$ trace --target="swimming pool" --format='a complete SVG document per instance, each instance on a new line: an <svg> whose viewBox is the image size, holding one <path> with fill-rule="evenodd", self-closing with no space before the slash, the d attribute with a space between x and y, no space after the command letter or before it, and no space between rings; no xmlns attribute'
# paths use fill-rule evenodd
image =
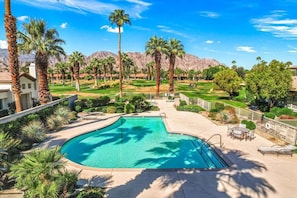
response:
<svg viewBox="0 0 297 198"><path fill-rule="evenodd" d="M120 118L114 123L106 127L75 137L64 144L61 149L61 153L65 154L66 158L74 162L85 166L101 168L141 168L158 169L189 168L210 169L227 167L226 162L207 144L200 139L190 136L179 134L168 133L161 117L142 117L138 116L132 117L125 116Z"/></svg>

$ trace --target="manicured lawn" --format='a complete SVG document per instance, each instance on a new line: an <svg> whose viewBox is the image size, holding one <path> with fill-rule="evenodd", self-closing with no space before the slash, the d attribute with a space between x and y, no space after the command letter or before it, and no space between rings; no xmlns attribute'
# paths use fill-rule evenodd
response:
<svg viewBox="0 0 297 198"><path fill-rule="evenodd" d="M247 105L243 102L229 100L229 97L227 93L219 90L214 90L212 82L203 81L199 81L195 87L195 83L188 81L175 81L175 93L182 93L191 98L200 98L212 102L222 102L236 107L245 108ZM69 82L64 86L57 84L50 84L50 89L51 93L55 96L59 96L67 94L77 94L81 98L92 97L96 97L106 95L112 98L119 92L119 87L117 86L104 89L93 89L94 82L90 81L82 80L80 87L80 92L77 92L74 86L71 86ZM155 81L143 80L130 80L129 83L124 82L123 86L123 90L124 94L136 93L155 94ZM168 81L162 81L160 88L160 93L168 93L169 86L168 85ZM239 94L245 94L245 90L241 90ZM98 83L103 83L102 81Z"/></svg>

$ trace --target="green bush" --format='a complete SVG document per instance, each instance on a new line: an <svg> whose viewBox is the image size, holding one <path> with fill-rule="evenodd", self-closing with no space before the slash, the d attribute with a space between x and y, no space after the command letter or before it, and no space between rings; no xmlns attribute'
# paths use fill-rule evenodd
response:
<svg viewBox="0 0 297 198"><path fill-rule="evenodd" d="M104 190L98 187L91 187L87 189L86 190L79 193L76 197L77 198L103 198L105 194L105 192L103 191Z"/></svg>
<svg viewBox="0 0 297 198"><path fill-rule="evenodd" d="M214 108L209 110L211 111L209 112L216 113L220 112L220 110L215 108Z"/></svg>
<svg viewBox="0 0 297 198"><path fill-rule="evenodd" d="M124 108L124 112L128 114L136 112L135 111L135 106L129 103L127 104L126 104Z"/></svg>
<svg viewBox="0 0 297 198"><path fill-rule="evenodd" d="M135 108L134 112L138 112L138 113L146 111L150 109L150 103L146 101L146 97L143 95L134 95L136 96L132 96L131 100L129 100L129 104L130 102Z"/></svg>
<svg viewBox="0 0 297 198"><path fill-rule="evenodd" d="M223 103L216 102L214 105L216 110L217 109L220 113L220 111L224 110L225 107Z"/></svg>
<svg viewBox="0 0 297 198"><path fill-rule="evenodd" d="M179 106L183 106L187 105L186 101L182 100L180 100Z"/></svg>
<svg viewBox="0 0 297 198"><path fill-rule="evenodd" d="M101 97L93 99L92 100L92 107L95 107L104 106L108 105L110 101L110 97L106 96L101 96Z"/></svg>
<svg viewBox="0 0 297 198"><path fill-rule="evenodd" d="M112 106L108 106L106 109L106 113L116 113L116 107Z"/></svg>
<svg viewBox="0 0 297 198"><path fill-rule="evenodd" d="M256 129L256 126L254 122L253 121L243 120L242 119L241 123L246 125L246 128L250 129L248 130L252 130Z"/></svg>
<svg viewBox="0 0 297 198"><path fill-rule="evenodd" d="M199 113L200 111L204 111L204 109L199 106L195 105L186 105L182 106L177 106L176 110L177 109L179 111L186 111Z"/></svg>
<svg viewBox="0 0 297 198"><path fill-rule="evenodd" d="M22 133L23 137L29 141L29 142L33 143L38 142L42 142L46 137L46 129L42 122L38 120L34 120L32 121L22 128Z"/></svg>
<svg viewBox="0 0 297 198"><path fill-rule="evenodd" d="M265 117L269 118L274 119L276 115L272 112L266 112L264 113Z"/></svg>

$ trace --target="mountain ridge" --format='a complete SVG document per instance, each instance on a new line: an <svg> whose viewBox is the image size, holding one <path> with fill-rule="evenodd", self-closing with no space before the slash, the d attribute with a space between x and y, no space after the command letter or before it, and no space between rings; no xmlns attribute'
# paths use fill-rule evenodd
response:
<svg viewBox="0 0 297 198"><path fill-rule="evenodd" d="M200 58L194 55L190 54L185 54L183 58L176 58L175 67L181 68L183 70L189 70L193 69L202 71L202 70L210 66L223 65L215 59L205 58ZM135 65L140 69L146 66L146 64L154 60L154 58L148 55L148 57L145 53L137 52L126 52L130 58L134 61ZM117 55L111 52L107 51L99 51L95 52L89 56L85 56L86 62L89 65L90 60L95 57L101 59L109 56L113 56L117 61ZM8 53L7 49L0 49L0 71L8 71ZM23 54L19 56L20 67L27 63L34 62L34 54L25 55ZM163 54L161 60L161 65L163 69L168 69L169 65L169 61ZM49 66L54 68L55 63L60 62L55 58L49 58ZM68 59L69 55L65 58Z"/></svg>

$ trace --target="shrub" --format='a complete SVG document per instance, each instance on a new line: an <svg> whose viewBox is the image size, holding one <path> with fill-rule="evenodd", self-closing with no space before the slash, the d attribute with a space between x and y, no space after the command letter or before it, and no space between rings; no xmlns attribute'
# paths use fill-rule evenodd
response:
<svg viewBox="0 0 297 198"><path fill-rule="evenodd" d="M101 198L105 197L104 194L105 196L105 192L103 191L104 190L98 187L90 187L84 191L80 192L77 196L77 198Z"/></svg>
<svg viewBox="0 0 297 198"><path fill-rule="evenodd" d="M180 100L179 106L183 106L187 105L186 101L182 100Z"/></svg>
<svg viewBox="0 0 297 198"><path fill-rule="evenodd" d="M56 130L60 129L63 125L68 124L73 118L73 114L69 109L68 107L60 106L55 110L55 111L47 120L47 125L50 130Z"/></svg>
<svg viewBox="0 0 297 198"><path fill-rule="evenodd" d="M106 109L106 113L115 113L116 111L116 107L112 106L108 106Z"/></svg>
<svg viewBox="0 0 297 198"><path fill-rule="evenodd" d="M256 126L254 122L253 121L243 120L242 119L241 123L246 125L246 128L250 129L248 130L252 130L256 129Z"/></svg>
<svg viewBox="0 0 297 198"><path fill-rule="evenodd" d="M177 109L179 111L186 111L198 113L201 111L205 111L204 110L202 107L195 105L186 105L182 106L177 106L176 110Z"/></svg>
<svg viewBox="0 0 297 198"><path fill-rule="evenodd" d="M126 104L124 108L124 112L128 114L131 113L135 112L135 106L129 103L127 104Z"/></svg>
<svg viewBox="0 0 297 198"><path fill-rule="evenodd" d="M275 114L272 112L268 112L264 113L265 117L267 117L273 119L275 118Z"/></svg>
<svg viewBox="0 0 297 198"><path fill-rule="evenodd" d="M214 109L210 109L211 114L212 113L216 113L220 112L219 109L213 108Z"/></svg>
<svg viewBox="0 0 297 198"><path fill-rule="evenodd" d="M35 142L42 142L46 137L46 129L41 121L37 120L34 120L32 121L22 128L22 134L24 137L26 139L34 143Z"/></svg>
<svg viewBox="0 0 297 198"><path fill-rule="evenodd" d="M110 101L110 97L106 96L101 96L101 97L94 99L92 99L92 107L95 107L104 106L108 105Z"/></svg>
<svg viewBox="0 0 297 198"><path fill-rule="evenodd" d="M144 95L137 95L133 96L129 102L130 103L135 107L135 111L133 112L143 112L149 109L150 108L150 104L146 101L146 99Z"/></svg>
<svg viewBox="0 0 297 198"><path fill-rule="evenodd" d="M223 103L216 102L214 105L216 110L217 108L219 111L219 112L223 110L224 110L225 107Z"/></svg>

